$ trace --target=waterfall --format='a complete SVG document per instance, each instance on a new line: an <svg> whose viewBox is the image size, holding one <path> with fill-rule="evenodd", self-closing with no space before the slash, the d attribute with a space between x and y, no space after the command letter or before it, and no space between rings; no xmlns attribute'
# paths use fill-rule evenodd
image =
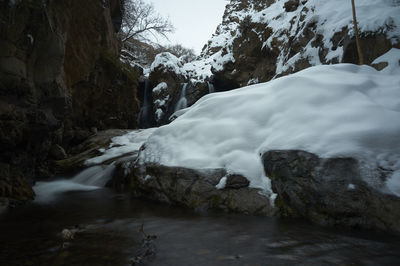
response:
<svg viewBox="0 0 400 266"><path fill-rule="evenodd" d="M110 179L111 179L115 169L115 164L111 164L106 166L94 166L86 169L79 173L71 179L65 179L47 182L37 182L33 189L36 195L35 202L42 203L49 203L55 199L59 195L65 192L72 191L89 191L98 189L104 187Z"/></svg>
<svg viewBox="0 0 400 266"><path fill-rule="evenodd" d="M181 90L180 98L177 103L175 107L175 112L179 110L183 109L187 107L186 91L188 84L189 83L184 83Z"/></svg>
<svg viewBox="0 0 400 266"><path fill-rule="evenodd" d="M104 187L109 180L110 180L115 169L115 168L114 164L111 164L107 166L94 166L84 170L75 176L71 181L79 184L91 186Z"/></svg>
<svg viewBox="0 0 400 266"><path fill-rule="evenodd" d="M208 82L207 81L209 93L214 93L215 91L214 85L212 83Z"/></svg>
<svg viewBox="0 0 400 266"><path fill-rule="evenodd" d="M149 128L155 126L154 115L153 111L152 98L152 88L150 83L148 79L145 79L144 83L142 107L141 108L138 117L138 127L141 128Z"/></svg>

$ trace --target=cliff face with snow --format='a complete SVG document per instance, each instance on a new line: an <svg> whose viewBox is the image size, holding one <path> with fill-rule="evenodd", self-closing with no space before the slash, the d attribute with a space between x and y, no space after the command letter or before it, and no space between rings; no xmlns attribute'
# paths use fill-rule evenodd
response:
<svg viewBox="0 0 400 266"><path fill-rule="evenodd" d="M222 22L203 50L201 55L204 61L209 57L214 75L214 84L221 89L228 89L254 83L267 81L275 77L293 73L311 66L323 64L348 63L358 63L353 27L351 2L346 0L331 1L327 0L268 0L242 1L232 0L227 6ZM358 21L361 38L361 46L366 64L371 64L375 58L385 53L393 47L400 48L400 2L391 0L356 0Z"/></svg>
<svg viewBox="0 0 400 266"><path fill-rule="evenodd" d="M150 78L153 88L164 82L168 85L168 98L160 110L160 105L154 104L154 115L159 125L167 123L169 117L175 110L175 106L179 100L184 84L188 82L187 96L189 106L209 91L223 91L267 81L278 77L297 72L311 66L326 64L349 63L357 64L359 60L357 53L354 32L351 2L347 0L239 0L231 0L226 7L222 22L208 42L197 60L185 64L177 58L166 63L161 60L163 56L158 57L150 71ZM356 2L361 45L365 64L372 65L380 70L385 67L385 63L373 64L374 60L387 52L392 48L400 48L400 2L396 0L361 0ZM156 92L153 102L160 102L166 99L166 95L159 96Z"/></svg>

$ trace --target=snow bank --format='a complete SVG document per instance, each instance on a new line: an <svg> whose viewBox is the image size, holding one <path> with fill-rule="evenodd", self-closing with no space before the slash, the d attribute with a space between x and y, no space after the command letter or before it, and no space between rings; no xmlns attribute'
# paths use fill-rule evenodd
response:
<svg viewBox="0 0 400 266"><path fill-rule="evenodd" d="M400 69L398 66L400 63L400 49L394 48L392 48L392 49L383 55L375 59L372 64L386 63L389 65L383 69L382 72L389 74L400 74Z"/></svg>
<svg viewBox="0 0 400 266"><path fill-rule="evenodd" d="M108 149L104 150L105 149L99 150L104 153L99 156L86 160L85 163L87 165L93 165L100 164L108 160L122 156L139 150L143 143L147 140L148 136L154 132L156 128L151 128L147 129L135 130L126 134L122 136L113 137Z"/></svg>
<svg viewBox="0 0 400 266"><path fill-rule="evenodd" d="M284 77L265 83L246 87L232 91L206 95L179 117L170 124L159 128L148 138L145 150L141 151L139 158L142 163L154 162L170 166L180 166L194 168L214 168L223 167L230 173L242 174L250 180L250 186L262 188L267 191L271 191L269 178L265 177L260 155L269 149L303 149L323 157L334 156L354 156L375 170L377 165L393 171L393 178L389 180L393 192L400 194L400 102L400 76L379 72L368 66L358 66L350 64L312 67L292 75Z"/></svg>

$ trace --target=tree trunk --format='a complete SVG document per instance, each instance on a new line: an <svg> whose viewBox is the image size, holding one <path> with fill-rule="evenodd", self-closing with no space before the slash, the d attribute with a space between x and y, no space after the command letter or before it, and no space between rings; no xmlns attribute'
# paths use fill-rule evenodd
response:
<svg viewBox="0 0 400 266"><path fill-rule="evenodd" d="M360 42L358 29L356 16L356 12L354 0L351 0L352 4L353 18L354 28L356 40L356 43L359 60L359 65L363 65L364 63L363 56L360 45Z"/></svg>

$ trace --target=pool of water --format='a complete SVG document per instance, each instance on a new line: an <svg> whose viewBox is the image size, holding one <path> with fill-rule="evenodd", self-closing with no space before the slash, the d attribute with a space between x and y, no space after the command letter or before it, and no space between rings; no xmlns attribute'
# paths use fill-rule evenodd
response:
<svg viewBox="0 0 400 266"><path fill-rule="evenodd" d="M130 198L128 194L117 194L107 189L96 189L83 191L64 191L47 201L34 202L8 212L0 216L0 265L130 265L130 261L141 247L143 237L140 229L143 224L145 233L158 236L154 241L157 255L145 261L144 265L326 265L400 265L400 238L386 234L357 231L332 230L315 226L300 220L289 220L211 212L201 213L182 208L169 206ZM80 228L73 240L64 243L60 235L63 228Z"/></svg>

